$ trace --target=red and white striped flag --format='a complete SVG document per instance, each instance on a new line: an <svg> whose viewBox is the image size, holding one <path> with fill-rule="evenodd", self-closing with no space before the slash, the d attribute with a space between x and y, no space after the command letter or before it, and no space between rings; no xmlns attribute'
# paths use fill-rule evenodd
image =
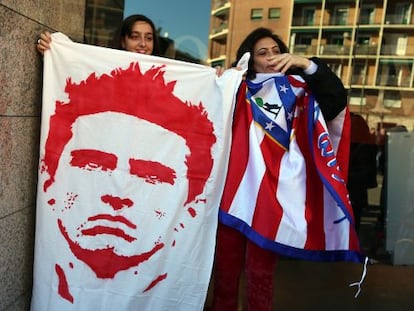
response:
<svg viewBox="0 0 414 311"><path fill-rule="evenodd" d="M214 68L163 58L75 43L60 33L54 33L50 50L45 52L39 176L36 218L34 277L31 311L79 310L202 310L206 298L214 255L218 208L224 184L230 147L231 123L236 92L244 72L233 70L218 79Z"/></svg>
<svg viewBox="0 0 414 311"><path fill-rule="evenodd" d="M233 128L233 139L227 178L220 209L220 221L238 230L260 246L286 256L317 261L349 261L362 262L364 257L360 251L358 238L353 223L353 217L346 187L346 179L348 167L349 139L350 126L348 108L344 109L334 120L326 123L317 103L308 92L306 84L301 77L278 74L259 74L255 80L244 83L239 92L235 113Z"/></svg>

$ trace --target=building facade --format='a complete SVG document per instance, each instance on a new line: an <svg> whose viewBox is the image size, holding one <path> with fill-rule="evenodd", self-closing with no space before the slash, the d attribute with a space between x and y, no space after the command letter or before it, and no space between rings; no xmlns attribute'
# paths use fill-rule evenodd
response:
<svg viewBox="0 0 414 311"><path fill-rule="evenodd" d="M212 0L209 38L208 49L208 58L207 62L212 66L221 66L227 68L234 62L237 50L242 41L250 31L258 27L271 27L286 43L288 39L292 12L292 4L288 1L262 0L249 1L241 0Z"/></svg>
<svg viewBox="0 0 414 311"><path fill-rule="evenodd" d="M378 128L404 124L409 130L413 130L414 124L414 19L413 1L404 0L305 0L273 1L213 0L212 5L209 44L209 63L213 66L229 66L242 39L255 27L264 26L271 28L289 44L290 52L308 57L317 56L323 59L340 78L349 92L350 110L364 115L370 126Z"/></svg>

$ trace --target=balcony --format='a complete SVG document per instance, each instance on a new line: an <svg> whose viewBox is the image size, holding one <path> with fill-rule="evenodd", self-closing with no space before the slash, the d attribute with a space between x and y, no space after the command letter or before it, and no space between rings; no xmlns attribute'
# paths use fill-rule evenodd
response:
<svg viewBox="0 0 414 311"><path fill-rule="evenodd" d="M379 75L377 78L377 85L383 86L396 87L410 87L410 80L408 79L401 79L399 76L395 75L389 75L385 74L383 75Z"/></svg>
<svg viewBox="0 0 414 311"><path fill-rule="evenodd" d="M351 80L352 85L364 85L368 84L366 82L366 76L359 74L357 75L352 75Z"/></svg>
<svg viewBox="0 0 414 311"><path fill-rule="evenodd" d="M377 54L378 46L376 45L368 45L365 44L361 45L357 45L355 48L355 54L358 55L375 55Z"/></svg>
<svg viewBox="0 0 414 311"><path fill-rule="evenodd" d="M221 55L221 56L213 58L208 60L208 64L209 63L211 67L225 67L226 56L225 55Z"/></svg>
<svg viewBox="0 0 414 311"><path fill-rule="evenodd" d="M408 49L406 44L398 44L398 42L395 43L397 44L383 44L381 47L381 55L394 56L412 56L413 54L412 49Z"/></svg>
<svg viewBox="0 0 414 311"><path fill-rule="evenodd" d="M223 1L217 1L214 5L212 12L211 10L211 15L214 16L219 17L217 18L227 19L228 15L229 15L229 11L231 4L229 1L225 0Z"/></svg>
<svg viewBox="0 0 414 311"><path fill-rule="evenodd" d="M339 45L335 44L336 45L330 44L320 45L320 54L323 55L327 56L332 55L349 55L350 51L350 47L348 46Z"/></svg>
<svg viewBox="0 0 414 311"><path fill-rule="evenodd" d="M407 59L380 59L376 84L381 86L402 87L410 87L410 78L412 74L413 66L413 60Z"/></svg>
<svg viewBox="0 0 414 311"><path fill-rule="evenodd" d="M227 40L227 36L229 31L227 22L223 22L219 27L213 28L209 37L210 40L214 40L223 43Z"/></svg>
<svg viewBox="0 0 414 311"><path fill-rule="evenodd" d="M387 14L386 18L385 19L385 24L388 25L413 25L413 22L411 16L406 14Z"/></svg>
<svg viewBox="0 0 414 311"><path fill-rule="evenodd" d="M315 22L315 19L313 18L298 17L294 17L292 21L292 26L317 26Z"/></svg>
<svg viewBox="0 0 414 311"><path fill-rule="evenodd" d="M316 55L317 53L317 46L315 45L301 44L297 44L292 47L292 53L302 55Z"/></svg>

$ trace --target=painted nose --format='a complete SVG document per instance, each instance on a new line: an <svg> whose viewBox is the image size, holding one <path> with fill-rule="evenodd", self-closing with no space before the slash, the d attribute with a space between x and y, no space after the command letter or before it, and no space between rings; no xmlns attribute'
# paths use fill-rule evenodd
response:
<svg viewBox="0 0 414 311"><path fill-rule="evenodd" d="M133 206L133 201L127 198L122 198L115 196L107 195L103 195L102 197L101 195L101 200L103 203L108 204L115 210L119 210L124 208L124 207L128 208Z"/></svg>

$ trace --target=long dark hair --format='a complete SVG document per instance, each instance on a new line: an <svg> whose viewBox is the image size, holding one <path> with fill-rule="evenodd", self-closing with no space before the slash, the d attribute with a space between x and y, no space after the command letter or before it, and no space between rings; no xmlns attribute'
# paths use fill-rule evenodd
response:
<svg viewBox="0 0 414 311"><path fill-rule="evenodd" d="M153 21L144 15L139 14L135 14L125 18L123 22L116 32L112 43L112 47L120 50L124 50L121 43L124 37L132 35L132 29L135 22L141 21L147 23L151 26L153 33L153 50L151 54L152 55L160 56L160 48L158 35Z"/></svg>
<svg viewBox="0 0 414 311"><path fill-rule="evenodd" d="M248 69L246 74L246 78L250 79L254 79L256 77L256 73L253 66L254 60L254 47L256 43L260 40L264 38L271 38L276 42L279 47L281 53L288 53L289 51L287 46L278 35L274 34L271 29L267 28L260 27L252 31L243 41L239 47L237 51L236 57L236 61L232 65L234 68L237 64L237 63L246 52L250 52L250 57L248 65Z"/></svg>

